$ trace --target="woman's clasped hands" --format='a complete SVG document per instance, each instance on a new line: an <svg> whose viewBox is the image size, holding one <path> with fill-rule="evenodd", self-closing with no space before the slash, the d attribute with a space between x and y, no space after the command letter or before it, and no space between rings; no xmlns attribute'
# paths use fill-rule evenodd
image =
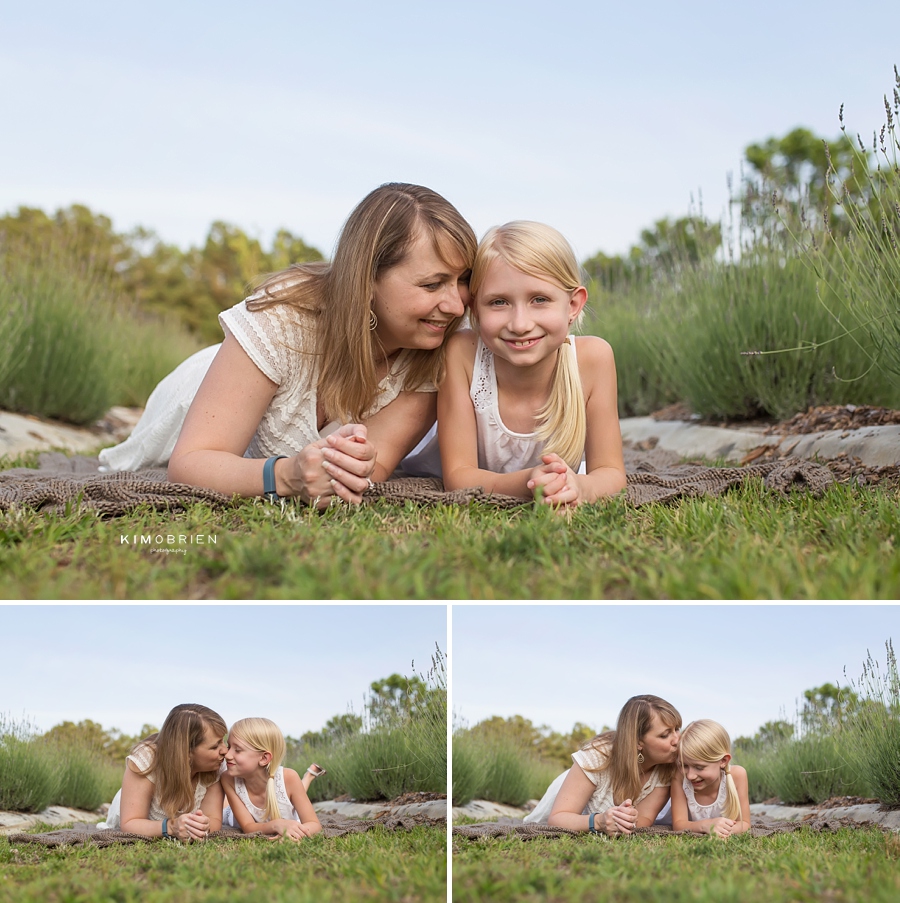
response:
<svg viewBox="0 0 900 903"><path fill-rule="evenodd" d="M633 806L632 801L628 799L618 806L613 806L599 816L604 833L611 836L622 834L631 835L637 826L638 812L637 808Z"/></svg>
<svg viewBox="0 0 900 903"><path fill-rule="evenodd" d="M167 825L167 832L169 836L184 842L189 842L199 840L204 840L208 837L210 828L210 819L199 808L193 812L185 813L173 819L169 819Z"/></svg>
<svg viewBox="0 0 900 903"><path fill-rule="evenodd" d="M346 424L302 450L298 455L278 463L278 479L283 482L285 490L278 495L298 497L320 508L326 508L335 497L352 504L361 504L363 494L370 485L376 462L376 449L368 439L366 426L361 424Z"/></svg>

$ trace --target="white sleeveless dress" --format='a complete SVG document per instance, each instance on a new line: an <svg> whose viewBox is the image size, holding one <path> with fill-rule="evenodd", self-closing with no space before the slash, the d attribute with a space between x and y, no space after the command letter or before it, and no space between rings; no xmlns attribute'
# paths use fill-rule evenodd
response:
<svg viewBox="0 0 900 903"><path fill-rule="evenodd" d="M279 766L276 771L275 778L275 791L280 817L286 819L300 822L301 820L289 798L284 781L284 766ZM235 791L251 815L257 823L266 822L265 807L257 807L251 801L244 780L239 777L235 777L234 782ZM223 815L223 825L240 828L239 824L236 820L230 806L226 806Z"/></svg>
<svg viewBox="0 0 900 903"><path fill-rule="evenodd" d="M469 394L473 405L476 423L478 468L495 473L509 473L532 468L540 464L546 442L534 433L518 433L508 428L503 422L500 414L494 355L478 337ZM436 429L432 428L423 440L401 464L403 472L411 476L426 476L443 477ZM570 335L568 339L575 354L575 337ZM577 472L585 473L585 464L583 460Z"/></svg>
<svg viewBox="0 0 900 903"><path fill-rule="evenodd" d="M684 777L683 782L683 788L685 793L689 814L689 821L699 821L707 819L723 817L727 795L726 777L723 770L717 796L713 803L708 805L701 805L696 800L693 785Z"/></svg>

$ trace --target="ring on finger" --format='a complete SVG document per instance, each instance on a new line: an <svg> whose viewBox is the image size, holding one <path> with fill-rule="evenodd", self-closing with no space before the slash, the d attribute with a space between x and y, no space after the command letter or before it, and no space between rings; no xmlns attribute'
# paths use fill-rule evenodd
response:
<svg viewBox="0 0 900 903"><path fill-rule="evenodd" d="M367 482L367 489L372 489L374 486L374 481L370 478L372 477L368 477L366 478Z"/></svg>

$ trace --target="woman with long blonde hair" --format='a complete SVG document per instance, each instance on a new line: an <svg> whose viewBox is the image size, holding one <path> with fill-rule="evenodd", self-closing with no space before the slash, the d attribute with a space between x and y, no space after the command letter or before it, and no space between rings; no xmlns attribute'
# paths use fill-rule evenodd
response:
<svg viewBox="0 0 900 903"><path fill-rule="evenodd" d="M219 779L219 769L226 752L224 738L226 727L224 720L213 710L198 704L181 704L170 711L158 733L146 738L135 746L128 757L121 790L116 794L107 816L106 827L150 837L161 837L188 842L205 839L210 832L221 829L224 796Z"/></svg>
<svg viewBox="0 0 900 903"><path fill-rule="evenodd" d="M599 735L574 754L572 768L553 783L534 811L524 819L529 823L542 823L577 831L588 831L613 836L633 833L635 828L652 825L669 798L669 786L675 772L681 716L671 704L657 696L639 695L628 700L620 712L615 730Z"/></svg>
<svg viewBox="0 0 900 903"><path fill-rule="evenodd" d="M371 192L353 211L344 226L331 263L300 264L268 277L253 295L218 317L226 336L221 345L198 352L162 381L149 400L141 421L127 442L99 454L104 470L132 470L168 464L168 479L240 496L295 497L324 508L335 498L357 504L373 480L385 480L435 421L435 392L444 372L444 341L459 326L468 298L468 277L478 243L470 226L447 200L428 188L402 183L388 183Z"/></svg>

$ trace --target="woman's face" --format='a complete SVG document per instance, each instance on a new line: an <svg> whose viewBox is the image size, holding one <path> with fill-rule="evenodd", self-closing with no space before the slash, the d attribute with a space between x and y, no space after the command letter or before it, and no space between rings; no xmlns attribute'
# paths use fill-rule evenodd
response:
<svg viewBox="0 0 900 903"><path fill-rule="evenodd" d="M658 712L654 712L649 730L640 739L638 743L638 750L643 753L645 761L645 767L672 763L676 761L679 736L679 732L675 729L666 725L660 717Z"/></svg>
<svg viewBox="0 0 900 903"><path fill-rule="evenodd" d="M462 316L469 300L468 281L470 271L461 258L448 264L439 255L430 236L421 229L403 262L381 273L376 280L372 308L378 320L375 330L387 356L401 349L435 350L441 346L448 326L453 320Z"/></svg>
<svg viewBox="0 0 900 903"><path fill-rule="evenodd" d="M203 740L191 752L191 772L194 774L217 771L227 751L223 735L217 733L213 727L207 724Z"/></svg>

